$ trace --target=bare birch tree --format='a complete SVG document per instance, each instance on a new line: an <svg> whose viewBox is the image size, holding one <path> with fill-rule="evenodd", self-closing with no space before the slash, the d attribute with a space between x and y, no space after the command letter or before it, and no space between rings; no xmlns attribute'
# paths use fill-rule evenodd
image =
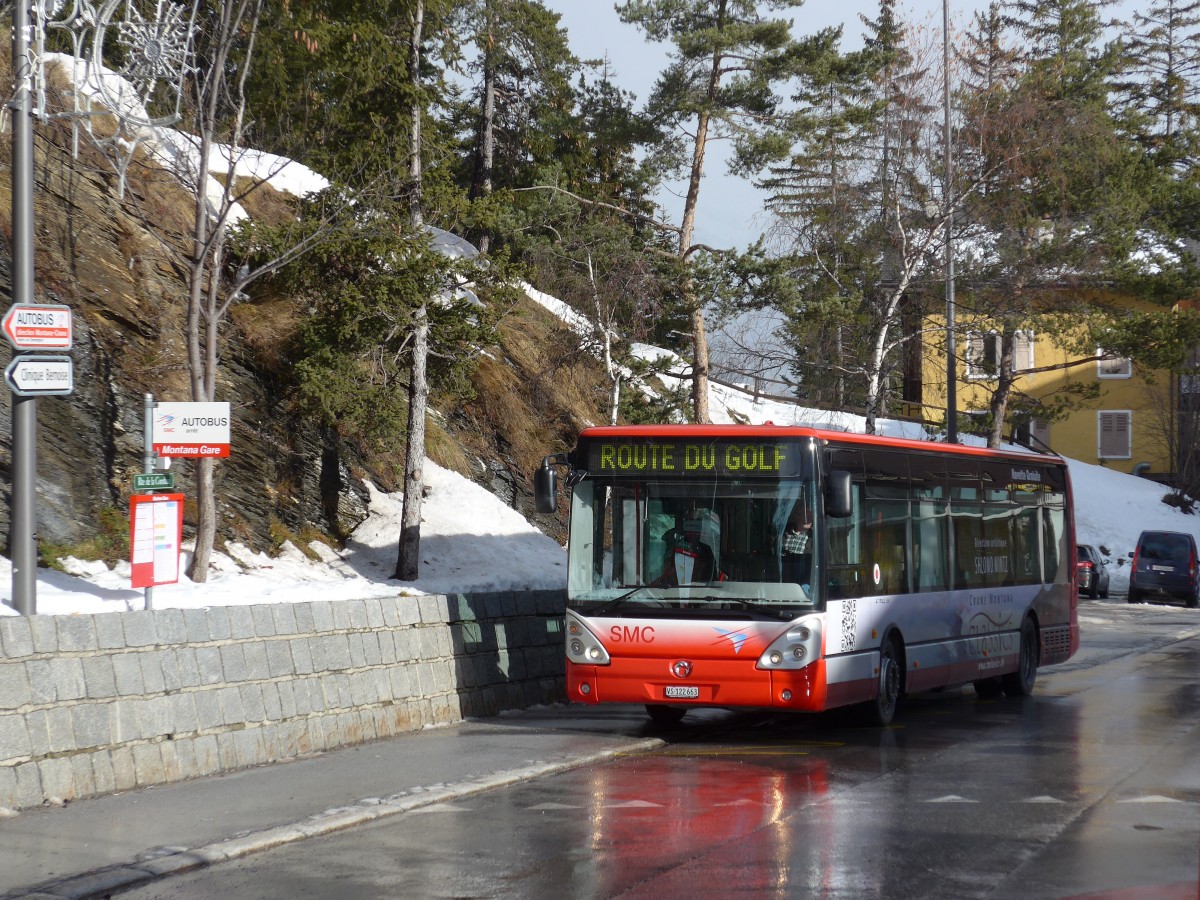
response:
<svg viewBox="0 0 1200 900"><path fill-rule="evenodd" d="M221 329L231 305L243 298L250 283L277 270L304 253L322 238L322 226L296 232L294 240L283 242L274 254L232 270L231 257L234 236L244 217L240 201L260 185L243 181L235 174L247 150L245 143L249 114L246 90L265 0L218 0L199 21L198 56L204 62L185 83L190 115L188 120L195 132L189 168L177 172L195 195L189 253L184 261L187 294L186 339L191 401L212 402L217 399L221 351ZM195 582L205 582L216 536L217 512L214 482L214 458L200 458L196 464L196 546L188 576ZM213 165L223 159L219 172Z"/></svg>

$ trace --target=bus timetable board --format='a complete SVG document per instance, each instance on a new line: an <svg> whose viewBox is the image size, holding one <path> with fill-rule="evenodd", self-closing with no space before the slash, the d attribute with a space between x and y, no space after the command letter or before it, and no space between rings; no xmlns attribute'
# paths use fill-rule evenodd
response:
<svg viewBox="0 0 1200 900"><path fill-rule="evenodd" d="M766 477L781 478L798 476L801 472L800 444L796 440L785 441L712 438L680 439L649 437L623 438L595 438L586 443L586 469L591 476L717 477L722 478Z"/></svg>
<svg viewBox="0 0 1200 900"><path fill-rule="evenodd" d="M135 494L130 496L131 552L131 586L136 589L174 583L179 580L184 494Z"/></svg>

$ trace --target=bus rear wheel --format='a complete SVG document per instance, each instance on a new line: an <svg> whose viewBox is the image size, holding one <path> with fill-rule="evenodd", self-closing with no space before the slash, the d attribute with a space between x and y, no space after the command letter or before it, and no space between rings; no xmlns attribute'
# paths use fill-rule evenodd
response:
<svg viewBox="0 0 1200 900"><path fill-rule="evenodd" d="M658 704L647 704L645 708L650 719L655 725L664 726L671 726L679 724L687 713L687 707Z"/></svg>
<svg viewBox="0 0 1200 900"><path fill-rule="evenodd" d="M1023 697L1032 694L1040 661L1040 646L1037 628L1032 618L1026 617L1021 627L1018 668L1016 672L1003 675L1001 683L1005 694L1011 697Z"/></svg>

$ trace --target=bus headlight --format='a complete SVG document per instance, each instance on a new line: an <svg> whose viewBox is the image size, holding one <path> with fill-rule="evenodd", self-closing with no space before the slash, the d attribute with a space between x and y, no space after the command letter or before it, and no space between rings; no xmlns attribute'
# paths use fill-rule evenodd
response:
<svg viewBox="0 0 1200 900"><path fill-rule="evenodd" d="M811 617L794 624L767 647L757 662L757 669L799 669L811 664L819 658L821 647L821 620L817 617Z"/></svg>
<svg viewBox="0 0 1200 900"><path fill-rule="evenodd" d="M566 654L570 662L582 665L609 665L611 660L607 651L598 638L578 619L568 610L566 626L567 635Z"/></svg>

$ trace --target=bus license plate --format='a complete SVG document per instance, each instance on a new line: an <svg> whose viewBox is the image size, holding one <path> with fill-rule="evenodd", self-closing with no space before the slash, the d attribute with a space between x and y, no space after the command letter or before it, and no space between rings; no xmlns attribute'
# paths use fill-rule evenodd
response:
<svg viewBox="0 0 1200 900"><path fill-rule="evenodd" d="M679 699L695 699L699 697L699 686L666 686L664 692L666 698Z"/></svg>

